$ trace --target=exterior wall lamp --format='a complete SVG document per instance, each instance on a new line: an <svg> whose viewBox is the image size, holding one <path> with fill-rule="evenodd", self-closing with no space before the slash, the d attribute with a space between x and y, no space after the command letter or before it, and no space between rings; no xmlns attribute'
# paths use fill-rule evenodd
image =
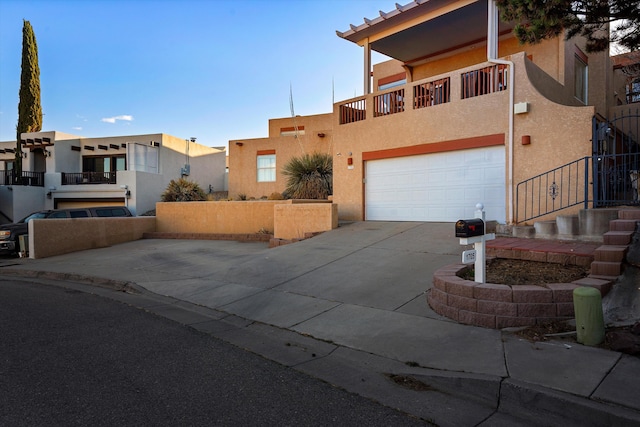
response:
<svg viewBox="0 0 640 427"><path fill-rule="evenodd" d="M43 152L44 156L47 157L51 157L52 153L51 151L44 149Z"/></svg>

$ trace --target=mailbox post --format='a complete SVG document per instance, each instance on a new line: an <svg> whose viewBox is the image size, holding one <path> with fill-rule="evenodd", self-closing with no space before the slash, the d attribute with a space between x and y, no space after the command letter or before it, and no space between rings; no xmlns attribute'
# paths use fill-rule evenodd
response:
<svg viewBox="0 0 640 427"><path fill-rule="evenodd" d="M485 215L483 203L476 204L475 218L467 220L460 220L456 222L456 237L460 237L460 244L465 245L474 244L474 251L464 251L462 257L462 263L468 263L474 262L475 271L474 274L474 281L478 283L485 283L486 255L486 241L495 239L495 233L486 234L485 225Z"/></svg>

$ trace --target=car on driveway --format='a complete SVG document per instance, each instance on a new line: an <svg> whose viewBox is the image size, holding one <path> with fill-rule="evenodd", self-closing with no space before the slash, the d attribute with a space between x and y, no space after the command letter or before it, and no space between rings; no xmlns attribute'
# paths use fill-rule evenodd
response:
<svg viewBox="0 0 640 427"><path fill-rule="evenodd" d="M28 234L28 222L34 219L55 219L101 217L131 217L132 215L128 208L123 206L101 206L99 207L62 209L52 210L45 210L34 212L17 222L8 224L0 225L0 254L19 254L19 236Z"/></svg>

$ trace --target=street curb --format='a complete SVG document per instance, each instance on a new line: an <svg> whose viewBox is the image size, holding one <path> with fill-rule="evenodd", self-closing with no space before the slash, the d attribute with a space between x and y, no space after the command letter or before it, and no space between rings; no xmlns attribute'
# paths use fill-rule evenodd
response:
<svg viewBox="0 0 640 427"><path fill-rule="evenodd" d="M383 364L391 366L400 365L391 371L404 371L403 375L436 389L459 402L458 411L467 402L467 409L479 415L484 412L482 424L495 422L519 422L531 425L597 426L608 425L640 425L640 411L563 392L521 381L478 374L421 368L411 368L398 361L371 354L367 356L359 351L340 346L286 329L243 318L217 310L151 292L133 282L112 280L81 274L26 270L17 268L0 268L0 275L36 279L72 282L123 293L113 299L184 325L275 362L292 368L355 393L377 400L382 404L445 426L451 414L446 415L439 410L430 413L425 411L434 392L409 391L390 381L374 380L381 383L387 391L371 392L365 384L348 383L345 369L367 370L360 357L374 357L386 360ZM333 378L335 369L313 367L319 363L336 363L334 355L339 354L351 356L340 358L343 365L341 379ZM397 401L399 396L413 396L420 400L413 403ZM384 372L369 372L369 380L383 376ZM142 304L141 298L147 300L147 304ZM339 348L345 351L335 353ZM97 293L109 297L101 291Z"/></svg>
<svg viewBox="0 0 640 427"><path fill-rule="evenodd" d="M28 270L9 268L0 268L0 274L5 275L29 278L35 278L64 281L70 281L92 285L130 293L142 293L141 288L135 283L127 281L120 281L73 273L66 273L42 271Z"/></svg>

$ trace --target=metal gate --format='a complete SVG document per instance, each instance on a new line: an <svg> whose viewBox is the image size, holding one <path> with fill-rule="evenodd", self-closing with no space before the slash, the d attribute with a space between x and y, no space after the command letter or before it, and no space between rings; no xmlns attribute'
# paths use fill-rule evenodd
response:
<svg viewBox="0 0 640 427"><path fill-rule="evenodd" d="M609 120L597 117L593 118L593 163L593 207L600 207L628 205L640 205L640 184L639 180L640 168L640 109L633 110L629 109Z"/></svg>

